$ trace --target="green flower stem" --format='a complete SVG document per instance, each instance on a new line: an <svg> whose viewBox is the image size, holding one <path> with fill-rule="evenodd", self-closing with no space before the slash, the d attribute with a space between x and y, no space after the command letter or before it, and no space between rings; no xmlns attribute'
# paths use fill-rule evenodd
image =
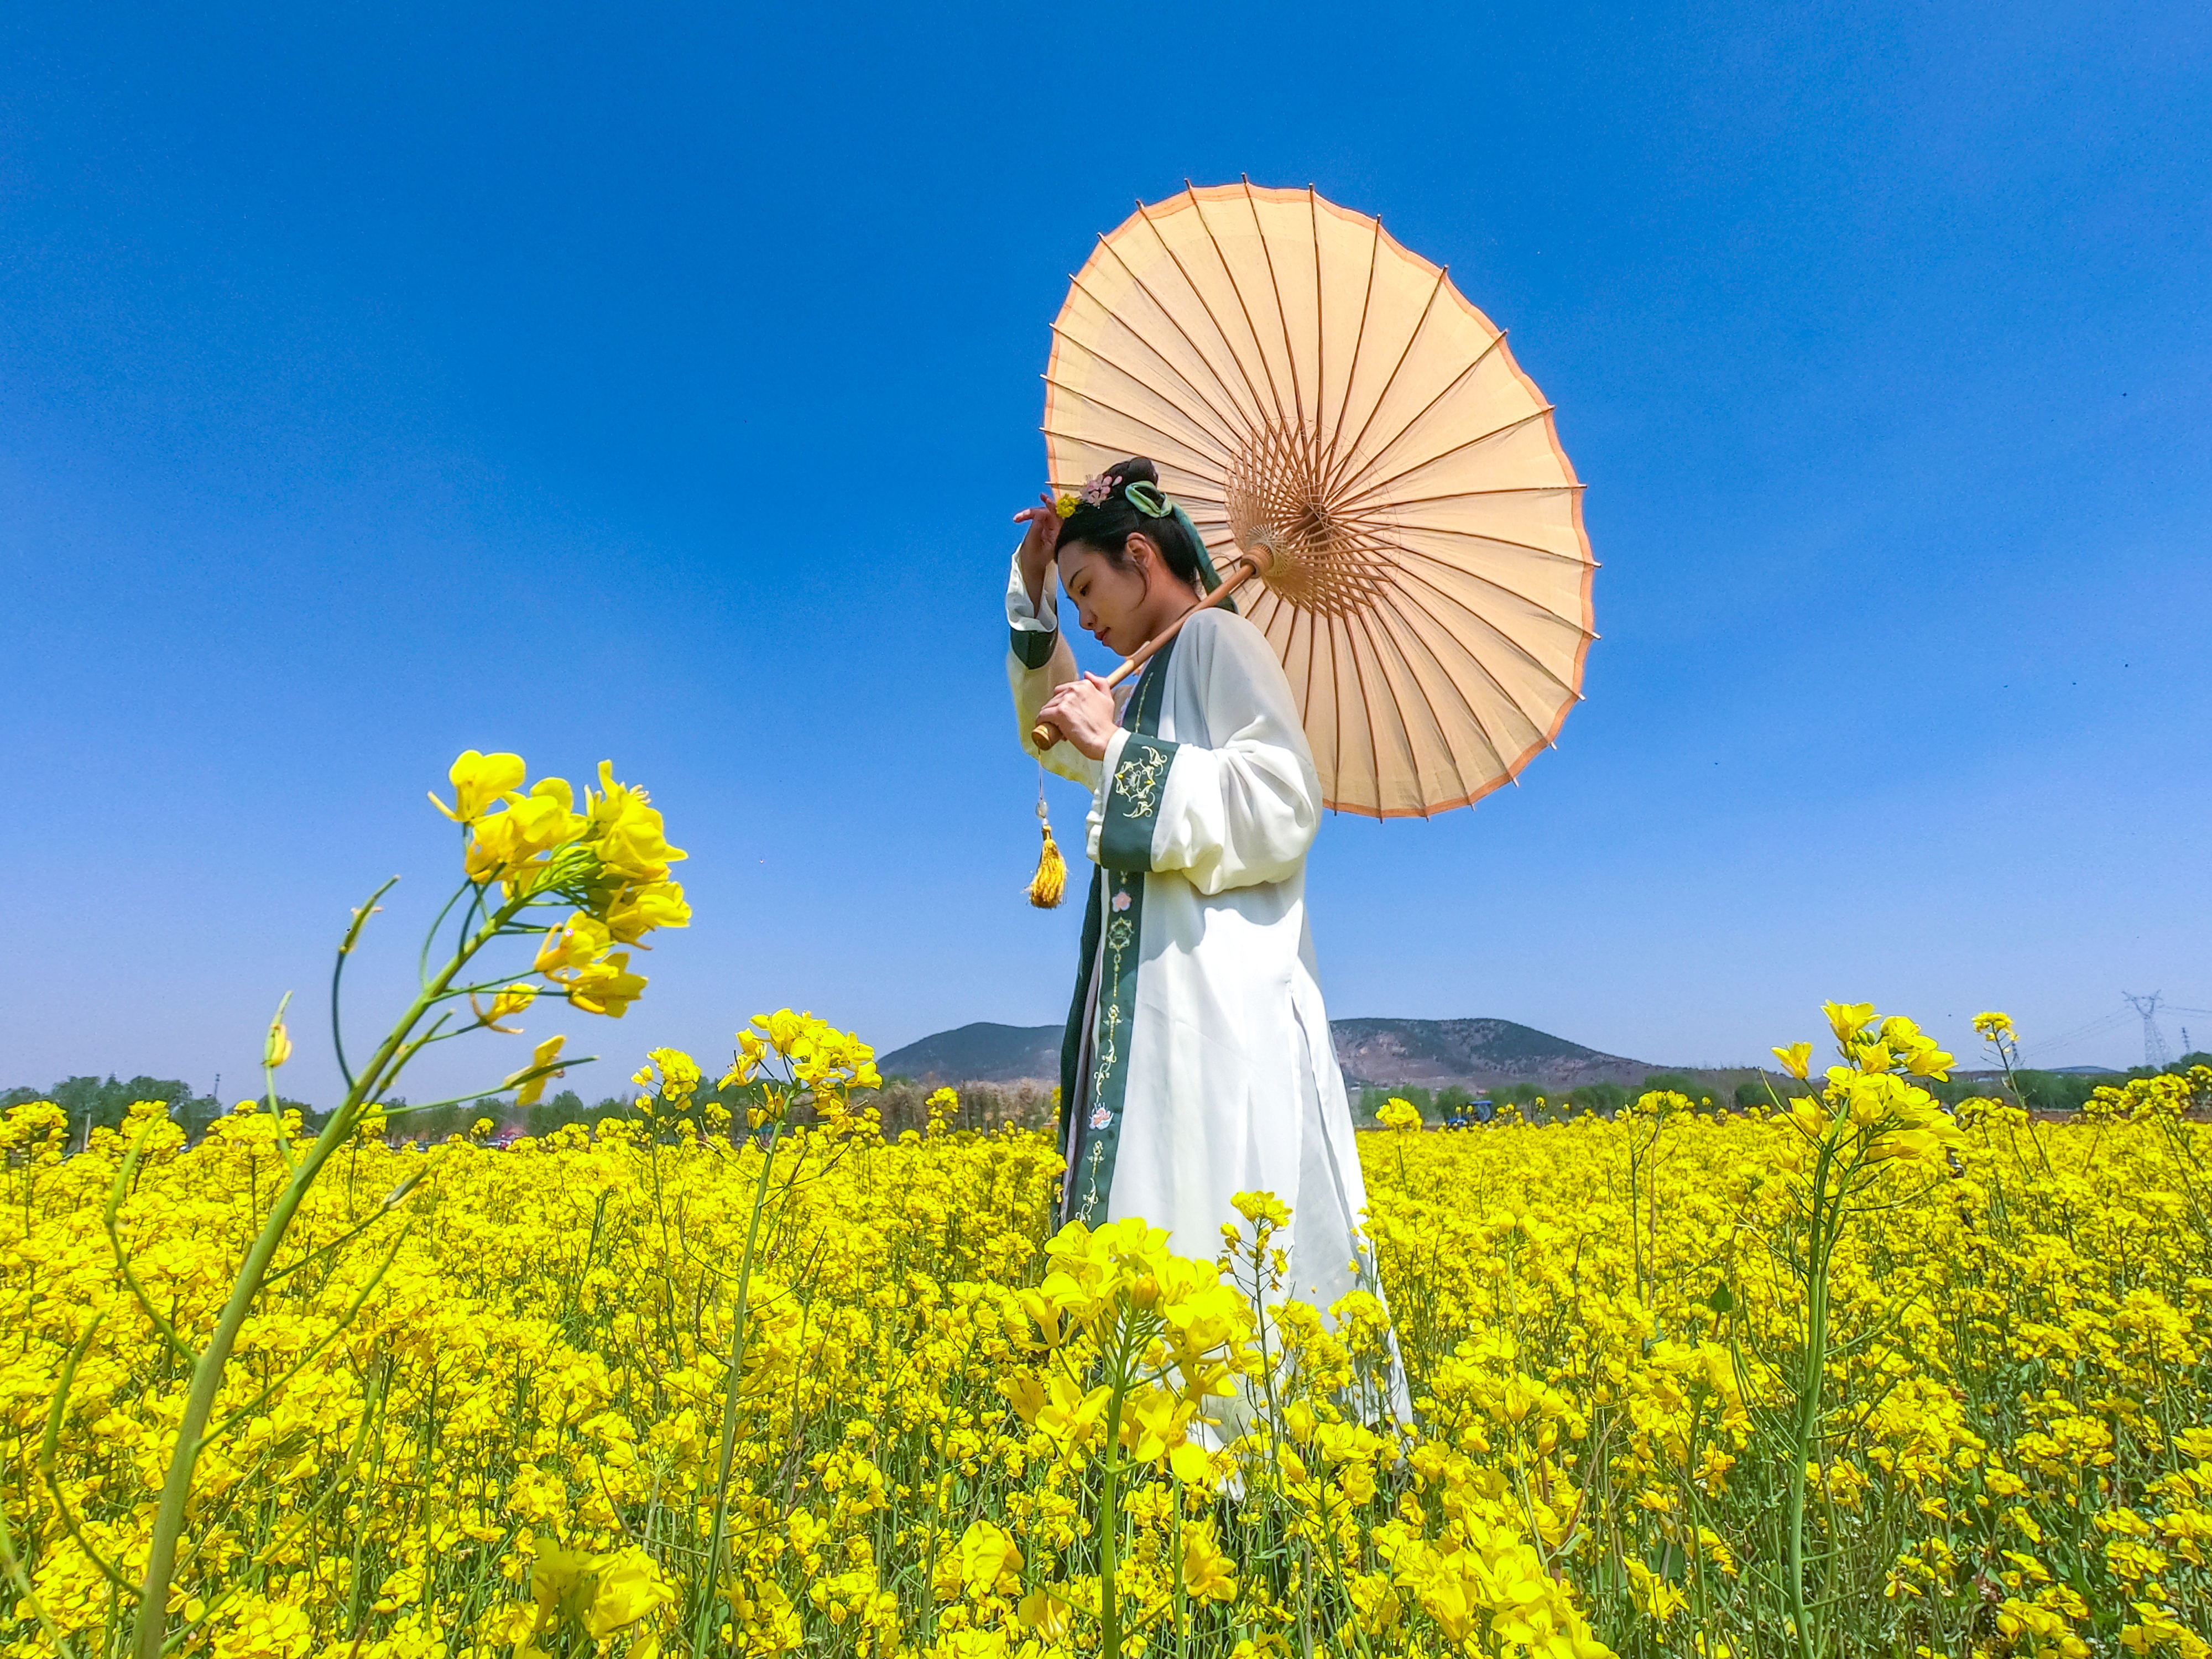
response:
<svg viewBox="0 0 2212 1659"><path fill-rule="evenodd" d="M1101 1459L1102 1486L1099 1522L1100 1565L1101 1652L1103 1659L1121 1659L1122 1638L1118 1577L1118 1551L1120 1521L1120 1482L1123 1469L1119 1454L1121 1419L1133 1365L1137 1321L1132 1311L1125 1310L1121 1324L1119 1347L1115 1354L1107 1417L1105 1449Z"/></svg>
<svg viewBox="0 0 2212 1659"><path fill-rule="evenodd" d="M1829 1265L1841 1218L1842 1190L1832 1200L1827 1191L1837 1149L1832 1138L1822 1142L1812 1179L1812 1213L1807 1265L1807 1327L1797 1389L1796 1416L1791 1443L1786 1532L1788 1590L1799 1659L1815 1659L1820 1646L1814 1632L1804 1583L1804 1522L1808 1462L1818 1448L1827 1342Z"/></svg>
<svg viewBox="0 0 2212 1659"><path fill-rule="evenodd" d="M198 1359L156 1515L140 1593L133 1652L136 1659L161 1659L167 1644L168 1595L199 1457L222 1378L235 1341L268 1278L276 1252L322 1168L352 1134L362 1107L402 1054L414 1029L445 994L459 970L527 902L526 897L510 900L466 940L435 980L427 984L385 1039L369 1065L289 1176L248 1253L207 1346Z"/></svg>
<svg viewBox="0 0 2212 1659"><path fill-rule="evenodd" d="M1173 1604L1177 1659L1187 1659L1188 1626L1188 1589L1182 1534L1184 1500L1184 1485L1179 1478L1171 1480L1175 1504L1170 1540L1174 1588Z"/></svg>
<svg viewBox="0 0 2212 1659"><path fill-rule="evenodd" d="M708 1589L702 1601L692 1644L693 1659L703 1655L721 1575L721 1552L727 1525L739 1415L739 1399L747 1328L749 1288L781 1124L778 1115L771 1119L741 1260L734 1307L731 1357L726 1383L715 1503L707 1556Z"/></svg>

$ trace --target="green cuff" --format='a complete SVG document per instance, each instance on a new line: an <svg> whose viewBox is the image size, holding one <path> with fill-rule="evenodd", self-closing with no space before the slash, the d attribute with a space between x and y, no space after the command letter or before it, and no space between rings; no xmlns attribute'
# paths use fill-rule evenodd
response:
<svg viewBox="0 0 2212 1659"><path fill-rule="evenodd" d="M1050 659L1058 638L1058 630L1011 629L1011 650L1025 669L1033 671L1044 667Z"/></svg>
<svg viewBox="0 0 2212 1659"><path fill-rule="evenodd" d="M1133 735L1126 740L1105 794L1097 862L1104 869L1122 872L1149 872L1158 808L1178 744L1152 737Z"/></svg>

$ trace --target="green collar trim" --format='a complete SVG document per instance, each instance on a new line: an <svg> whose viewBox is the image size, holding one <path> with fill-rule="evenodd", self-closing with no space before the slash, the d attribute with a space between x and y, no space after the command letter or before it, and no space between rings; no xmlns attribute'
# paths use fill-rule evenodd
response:
<svg viewBox="0 0 2212 1659"><path fill-rule="evenodd" d="M1100 1224L1108 1218L1127 1088L1141 957L1142 921L1153 818L1121 812L1122 819L1142 828L1114 833L1141 836L1141 860L1119 867L1108 857L1108 834L1115 821L1115 788L1109 787L1107 822L1102 826L1100 866L1094 878L1084 935L1084 955L1069 1030L1071 1039L1078 1035L1093 969L1103 975L1088 1042L1071 1042L1063 1049L1063 1112L1073 1115L1065 1142L1069 1159L1063 1187L1063 1219ZM1158 769L1163 782L1176 745L1156 738L1173 640L1149 664L1124 713L1123 724L1134 734L1124 744L1124 760L1139 743L1165 750ZM1157 811L1157 786L1146 811ZM1121 793L1125 803L1137 799L1133 792Z"/></svg>

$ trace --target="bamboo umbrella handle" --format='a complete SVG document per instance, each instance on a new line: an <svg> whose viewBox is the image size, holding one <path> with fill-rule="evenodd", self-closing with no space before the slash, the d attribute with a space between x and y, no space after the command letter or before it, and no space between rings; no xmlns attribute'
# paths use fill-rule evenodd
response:
<svg viewBox="0 0 2212 1659"><path fill-rule="evenodd" d="M1190 611L1185 612L1155 637L1146 641L1105 679L1109 690L1141 667L1155 653L1172 640L1189 618L1223 602L1249 577L1265 569L1273 559L1261 560L1250 553L1241 553L1214 590ZM1040 718L1029 732L1031 745L1040 755L1064 739L1065 735L1054 721Z"/></svg>

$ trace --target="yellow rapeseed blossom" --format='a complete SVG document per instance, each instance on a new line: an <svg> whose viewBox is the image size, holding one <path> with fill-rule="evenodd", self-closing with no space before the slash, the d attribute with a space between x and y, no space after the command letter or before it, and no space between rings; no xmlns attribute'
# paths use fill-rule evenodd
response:
<svg viewBox="0 0 2212 1659"><path fill-rule="evenodd" d="M1424 1125L1419 1109L1403 1098L1392 1097L1376 1115L1379 1126L1388 1130L1404 1131L1419 1130Z"/></svg>
<svg viewBox="0 0 2212 1659"><path fill-rule="evenodd" d="M450 819L465 825L476 823L491 805L521 786L526 775L526 767L520 756L501 752L487 756L471 749L463 753L453 763L449 776L456 793L456 806L448 809L434 793L430 796L433 805Z"/></svg>

